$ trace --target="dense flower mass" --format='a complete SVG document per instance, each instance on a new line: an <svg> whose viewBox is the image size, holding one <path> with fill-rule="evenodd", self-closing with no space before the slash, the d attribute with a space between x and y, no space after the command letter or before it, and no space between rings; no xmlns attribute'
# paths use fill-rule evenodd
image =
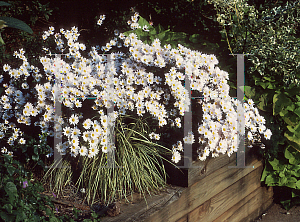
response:
<svg viewBox="0 0 300 222"><path fill-rule="evenodd" d="M0 99L0 109L3 113L0 131L0 141L6 140L12 148L15 142L22 144L26 142L15 124L9 121L15 116L18 124L32 125L32 117L38 117L39 121L35 121L34 125L40 127L41 132L53 137L62 138L67 142L57 144L55 148L63 155L95 157L100 151L106 153L115 148L109 141L109 131L118 116L123 115L130 110L135 112L139 116L143 116L146 112L152 115L161 128L169 124L180 129L182 116L190 104L187 90L184 85L184 81L190 81L191 90L197 90L203 93L203 121L198 128L200 146L198 150L200 160L204 160L211 154L215 157L221 154L231 154L237 151L240 138L246 131L241 129L244 121L246 129L250 130L247 135L248 140L255 141L254 134L262 134L269 140L272 132L264 126L265 120L259 114L252 101L242 104L229 96L228 73L221 70L217 67L218 61L214 55L209 55L189 49L181 45L174 49L169 45L161 46L160 39L155 39L151 45L145 44L132 32L128 37L116 30L115 34L119 36L113 39L100 49L105 52L121 44L128 49L128 53L99 54L97 47L93 47L89 53L90 58L84 58L80 52L86 50L85 45L77 42L79 34L76 27L66 31L61 28L60 33L55 34L52 26L43 36L44 40L54 34L58 50L66 54L65 61L57 56L40 57L40 61L43 66L42 71L28 63L23 50L15 52L15 56L24 62L19 69L12 69L6 63L2 69L10 75L10 84L3 84L5 90ZM85 114L78 111L90 97L94 103L90 108L100 117L95 120L85 118ZM183 142L179 141L172 146L173 154L172 160L176 163L180 160L183 149ZM71 112L70 117L55 116L55 107L60 103ZM138 14L135 14L129 24L133 30L141 29L147 32L149 27L140 27L138 23ZM194 133L190 132L183 140L186 145L195 143ZM34 89L29 89L26 81L30 75L37 81ZM153 132L149 135L151 139L160 140L160 135ZM14 133L8 139L5 133L14 129ZM97 24L102 25L105 16L101 16ZM104 111L114 106L114 112ZM66 39L67 48L64 48L65 43L62 37ZM167 106L171 101L176 101L171 106Z"/></svg>

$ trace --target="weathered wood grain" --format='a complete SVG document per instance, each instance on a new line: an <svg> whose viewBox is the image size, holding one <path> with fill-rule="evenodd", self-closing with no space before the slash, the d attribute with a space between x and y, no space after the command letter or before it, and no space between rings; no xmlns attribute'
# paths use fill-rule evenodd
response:
<svg viewBox="0 0 300 222"><path fill-rule="evenodd" d="M271 186L268 190L266 187L260 187L254 191L244 198L228 210L224 212L221 216L214 220L214 222L230 222L251 221L253 220L261 214L269 205L268 206L270 198L272 201L273 191L272 187Z"/></svg>
<svg viewBox="0 0 300 222"><path fill-rule="evenodd" d="M228 168L228 164L207 176L204 180L199 181L183 191L179 199L171 204L165 207L150 217L145 220L148 221L155 221L153 222L162 221L166 222L168 221L172 222L177 220L181 218L187 214L194 209L201 205L221 192L253 171L254 168ZM255 168L254 169L255 170L262 167L262 162L260 161L254 160L253 164ZM230 165L234 165L235 161L229 164ZM244 184L248 181L243 180Z"/></svg>
<svg viewBox="0 0 300 222"><path fill-rule="evenodd" d="M223 154L216 158L211 157L205 161L204 162L200 161L193 162L193 166L201 166L201 168L192 168L188 169L188 175L187 173L188 179L187 177L188 182L188 186L190 186L194 184L198 181L205 178L205 177L209 175L215 171L223 167L236 160L236 156L235 154L230 157L227 156L229 155L223 155Z"/></svg>
<svg viewBox="0 0 300 222"><path fill-rule="evenodd" d="M240 179L227 188L220 192L210 199L210 204L207 211L203 212L200 205L200 211L199 207L188 214L188 221L202 221L206 222L215 220L219 216L221 215L239 202L256 189L260 187L259 174L260 176L262 169L262 165L244 177Z"/></svg>

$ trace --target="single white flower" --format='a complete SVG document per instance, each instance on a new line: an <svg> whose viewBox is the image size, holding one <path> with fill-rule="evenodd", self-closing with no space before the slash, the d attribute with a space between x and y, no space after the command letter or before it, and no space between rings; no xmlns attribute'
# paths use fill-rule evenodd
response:
<svg viewBox="0 0 300 222"><path fill-rule="evenodd" d="M76 125L79 121L79 119L77 115L73 114L72 115L69 119L69 123L73 125Z"/></svg>
<svg viewBox="0 0 300 222"><path fill-rule="evenodd" d="M264 133L264 137L269 140L270 140L272 133L270 129L267 129Z"/></svg>
<svg viewBox="0 0 300 222"><path fill-rule="evenodd" d="M174 151L172 157L172 161L176 163L178 163L181 159L181 155L178 151Z"/></svg>
<svg viewBox="0 0 300 222"><path fill-rule="evenodd" d="M80 156L86 156L88 152L88 150L85 146L81 146L81 149L80 147L79 152Z"/></svg>

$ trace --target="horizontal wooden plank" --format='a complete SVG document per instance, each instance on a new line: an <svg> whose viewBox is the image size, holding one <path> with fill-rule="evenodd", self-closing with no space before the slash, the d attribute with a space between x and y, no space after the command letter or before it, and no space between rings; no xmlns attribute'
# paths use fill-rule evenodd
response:
<svg viewBox="0 0 300 222"><path fill-rule="evenodd" d="M188 221L201 221L205 222L212 221L219 217L225 212L242 200L248 195L260 187L260 177L262 170L262 166L257 168L253 171L237 181L230 186L223 190L213 197L210 201L210 205L207 211L203 212L201 208L197 208L188 214Z"/></svg>
<svg viewBox="0 0 300 222"><path fill-rule="evenodd" d="M201 166L201 168L190 168L188 171L188 186L190 186L202 179L203 179L215 171L236 160L236 155L234 154L229 157L226 155L221 154L219 157L215 158L209 157L207 160L203 161L199 161L193 162L193 166Z"/></svg>
<svg viewBox="0 0 300 222"><path fill-rule="evenodd" d="M188 218L187 215L178 220L175 222L188 222Z"/></svg>
<svg viewBox="0 0 300 222"><path fill-rule="evenodd" d="M155 212L159 210L165 205L172 202L177 200L182 192L185 188L173 186L168 185L163 191L156 195L152 194L150 197L147 193L146 197L147 203L145 201L143 197L136 193L133 194L133 199L129 198L127 199L131 202L127 204L124 198L121 202L121 214L114 217L107 216L101 219L102 222L117 222L121 221L125 222L138 221L142 221L149 216Z"/></svg>
<svg viewBox="0 0 300 222"><path fill-rule="evenodd" d="M272 187L269 187L269 189L260 186L260 187L251 193L236 204L228 210L226 211L213 222L237 222L241 221L245 222L247 221L251 221L256 218L255 213L253 214L251 213L255 212L259 213L263 211L267 206L266 202L268 202L270 198L271 200L273 195L273 191Z"/></svg>
<svg viewBox="0 0 300 222"><path fill-rule="evenodd" d="M235 165L235 161L217 170L201 180L184 190L178 200L167 206L166 206L145 221L154 221L152 222L162 221L166 222L168 221L172 222L177 220L181 218L187 214L193 209L195 209L222 191L250 173L254 170L262 167L262 162L255 160L251 163L256 168L228 168L229 165Z"/></svg>

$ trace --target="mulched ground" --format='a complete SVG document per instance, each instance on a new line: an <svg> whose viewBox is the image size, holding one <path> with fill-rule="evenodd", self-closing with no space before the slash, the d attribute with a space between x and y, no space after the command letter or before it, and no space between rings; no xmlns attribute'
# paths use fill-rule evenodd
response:
<svg viewBox="0 0 300 222"><path fill-rule="evenodd" d="M85 219L90 218L91 211L90 206L87 205L84 201L81 194L80 193L76 193L76 189L74 185L67 185L61 194L53 194L47 186L44 186L45 190L42 194L45 195L49 196L53 202L57 210L56 213L57 216L61 216L66 215L74 219L73 208L75 208L81 211L78 215L80 219Z"/></svg>

